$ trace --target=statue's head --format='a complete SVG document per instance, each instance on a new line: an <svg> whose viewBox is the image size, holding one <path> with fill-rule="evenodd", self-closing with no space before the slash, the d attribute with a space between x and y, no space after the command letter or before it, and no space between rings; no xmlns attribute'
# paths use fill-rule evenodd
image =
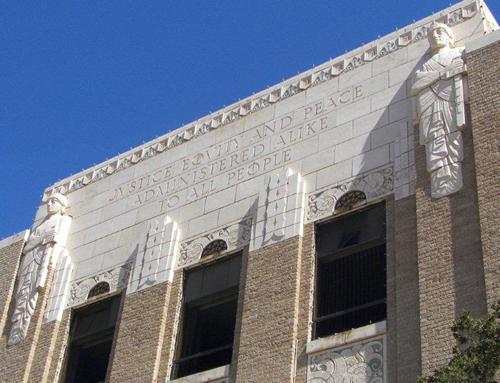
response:
<svg viewBox="0 0 500 383"><path fill-rule="evenodd" d="M432 49L434 51L444 47L453 47L455 42L455 37L453 32L450 27L444 24L435 22L431 24L431 25L428 31L428 35L427 36Z"/></svg>
<svg viewBox="0 0 500 383"><path fill-rule="evenodd" d="M57 213L63 214L68 204L68 202L67 198L63 195L59 193L55 193L48 198L47 205L47 211L48 215L59 214Z"/></svg>

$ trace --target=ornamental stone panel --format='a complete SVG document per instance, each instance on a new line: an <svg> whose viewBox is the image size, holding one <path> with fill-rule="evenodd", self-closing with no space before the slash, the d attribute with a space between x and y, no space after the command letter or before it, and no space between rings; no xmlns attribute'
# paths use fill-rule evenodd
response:
<svg viewBox="0 0 500 383"><path fill-rule="evenodd" d="M308 369L308 383L341 383L345 382L360 383L385 383L385 355L384 353L385 337L378 339L371 339L364 342L337 348L325 351L309 356Z"/></svg>

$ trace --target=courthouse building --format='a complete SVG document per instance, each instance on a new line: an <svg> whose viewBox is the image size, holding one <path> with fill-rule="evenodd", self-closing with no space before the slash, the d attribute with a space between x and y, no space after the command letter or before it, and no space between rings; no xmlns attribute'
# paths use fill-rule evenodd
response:
<svg viewBox="0 0 500 383"><path fill-rule="evenodd" d="M415 382L418 376L448 363L454 342L449 325L465 310L483 316L499 295L499 125L500 35L497 24L483 0L466 0L100 164L47 187L30 229L0 241L0 382L221 382L258 383Z"/></svg>

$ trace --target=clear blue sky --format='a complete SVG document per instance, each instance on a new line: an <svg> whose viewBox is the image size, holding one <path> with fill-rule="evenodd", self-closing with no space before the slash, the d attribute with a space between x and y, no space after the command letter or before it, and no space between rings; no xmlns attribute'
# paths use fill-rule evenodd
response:
<svg viewBox="0 0 500 383"><path fill-rule="evenodd" d="M193 1L9 1L5 0L0 13L0 150L1 160L0 239L30 226L44 188L61 179L165 133L195 119L321 63L448 6L450 2L441 0L327 1L217 0ZM490 8L498 19L500 2L490 1Z"/></svg>

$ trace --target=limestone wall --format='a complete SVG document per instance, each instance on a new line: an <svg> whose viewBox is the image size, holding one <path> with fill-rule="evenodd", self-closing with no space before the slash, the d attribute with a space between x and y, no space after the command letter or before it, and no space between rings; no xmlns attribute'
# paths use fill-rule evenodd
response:
<svg viewBox="0 0 500 383"><path fill-rule="evenodd" d="M495 122L498 118L498 32L488 33L497 26L482 1L466 0L206 117L48 188L35 218L34 229L45 218L46 202L56 191L68 197L67 213L72 219L65 249L69 258L50 267L48 286L42 290L25 340L18 345L6 346L16 275L27 233L0 242L0 331L0 381L51 382L59 380L65 357L72 309L88 303L88 295L94 286L105 281L111 294L124 293L108 373L108 382L162 382L171 380L172 363L176 359L180 335L184 271L243 249L243 257L232 364L215 373L219 382L316 382L320 358L335 358L332 346L357 355L370 349L370 357L384 359L376 371L390 382L409 382L447 361L454 343L448 326L465 309L481 316L498 296L498 215L493 196L498 195L498 161ZM351 190L364 192L363 205L385 201L387 228L387 320L344 336L350 341L342 343L336 338L312 341L315 279L315 224L334 216L337 200ZM444 22L452 28L459 46L465 45L470 106L466 106L468 126L463 132L463 189L449 196L432 199L424 146L420 145L411 88L415 71L431 57L426 35L433 21ZM228 249L207 261L201 254L215 240L222 240ZM366 348L367 338L375 342Z"/></svg>

